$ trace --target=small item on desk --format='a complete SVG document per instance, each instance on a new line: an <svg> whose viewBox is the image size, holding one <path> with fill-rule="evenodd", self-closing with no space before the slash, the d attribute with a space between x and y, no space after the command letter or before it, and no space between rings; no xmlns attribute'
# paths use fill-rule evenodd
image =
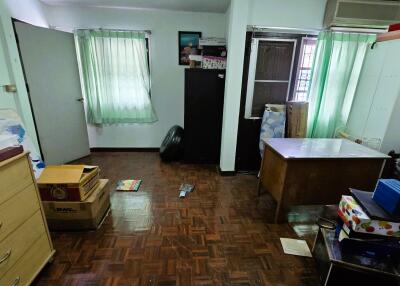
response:
<svg viewBox="0 0 400 286"><path fill-rule="evenodd" d="M131 192L137 192L139 189L142 182L142 180L136 180L133 179L129 180L121 180L117 182L116 191Z"/></svg>
<svg viewBox="0 0 400 286"><path fill-rule="evenodd" d="M186 196L186 192L184 191L180 191L179 196L179 198L185 198Z"/></svg>
<svg viewBox="0 0 400 286"><path fill-rule="evenodd" d="M284 253L287 254L295 255L299 256L312 257L312 255L306 241L305 240L301 240L286 238L280 238L280 239Z"/></svg>
<svg viewBox="0 0 400 286"><path fill-rule="evenodd" d="M393 179L379 179L377 185L373 194L373 200L384 209L391 214L396 216L400 216L400 181Z"/></svg>

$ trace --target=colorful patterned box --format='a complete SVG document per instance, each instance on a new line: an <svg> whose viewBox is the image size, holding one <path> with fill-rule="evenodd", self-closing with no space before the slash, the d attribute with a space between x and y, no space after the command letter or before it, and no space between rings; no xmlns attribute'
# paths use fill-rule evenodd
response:
<svg viewBox="0 0 400 286"><path fill-rule="evenodd" d="M400 223L390 222L387 221L371 220L368 215L364 212L362 208L356 201L352 196L343 196L339 204L338 214L345 224L356 232L365 233L388 236L393 236L400 237Z"/></svg>
<svg viewBox="0 0 400 286"><path fill-rule="evenodd" d="M202 68L205 69L226 69L226 65L227 59L224 57L207 56L203 56L202 63Z"/></svg>

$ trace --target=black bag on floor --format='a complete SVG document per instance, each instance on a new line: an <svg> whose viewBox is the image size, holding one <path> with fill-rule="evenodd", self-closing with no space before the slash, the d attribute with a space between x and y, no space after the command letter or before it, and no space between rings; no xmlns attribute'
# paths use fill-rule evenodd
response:
<svg viewBox="0 0 400 286"><path fill-rule="evenodd" d="M184 132L183 128L177 125L174 125L168 132L160 147L160 156L163 162L177 161L181 159L183 155L183 140Z"/></svg>

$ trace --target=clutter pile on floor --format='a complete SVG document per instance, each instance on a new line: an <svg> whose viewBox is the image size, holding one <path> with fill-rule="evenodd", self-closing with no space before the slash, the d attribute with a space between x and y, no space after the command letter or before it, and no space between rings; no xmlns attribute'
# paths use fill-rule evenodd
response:
<svg viewBox="0 0 400 286"><path fill-rule="evenodd" d="M185 198L187 193L189 193L193 192L195 187L194 186L194 185L184 183L182 184L181 185L179 189L180 193L179 191L179 198Z"/></svg>

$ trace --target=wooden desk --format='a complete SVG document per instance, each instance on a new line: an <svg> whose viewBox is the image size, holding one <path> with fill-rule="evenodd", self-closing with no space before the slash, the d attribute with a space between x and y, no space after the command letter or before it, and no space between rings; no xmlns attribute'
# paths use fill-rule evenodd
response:
<svg viewBox="0 0 400 286"><path fill-rule="evenodd" d="M374 190L377 180L380 176L385 161L389 156L350 141L345 139L312 139L274 138L266 141L263 159L261 166L258 190L260 195L260 188L265 188L277 202L277 207L275 215L275 223L284 220L284 215L290 205L317 204L337 204L343 194L349 194L349 187L353 188L372 191Z"/></svg>

